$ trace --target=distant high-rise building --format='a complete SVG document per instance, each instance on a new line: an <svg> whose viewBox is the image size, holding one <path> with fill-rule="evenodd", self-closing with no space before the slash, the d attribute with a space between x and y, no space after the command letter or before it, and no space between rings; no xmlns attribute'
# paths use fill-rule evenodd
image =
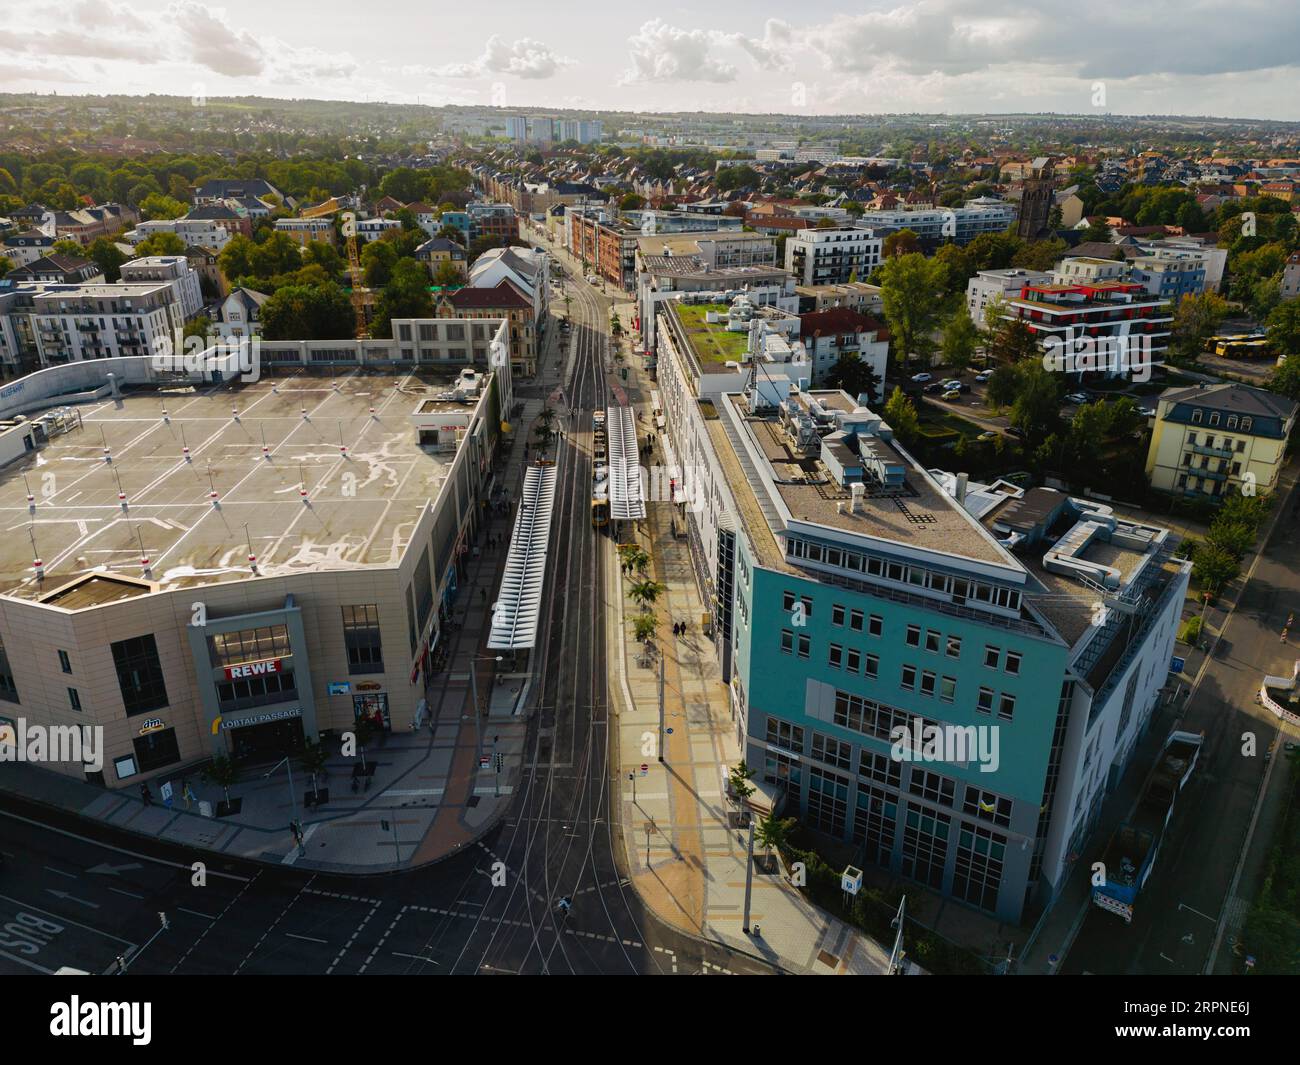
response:
<svg viewBox="0 0 1300 1065"><path fill-rule="evenodd" d="M1050 231L1050 216L1053 205L1053 168L1050 158L1040 157L1032 161L1031 176L1023 181L1023 192L1017 222L1017 234L1023 239L1037 239L1048 235Z"/></svg>

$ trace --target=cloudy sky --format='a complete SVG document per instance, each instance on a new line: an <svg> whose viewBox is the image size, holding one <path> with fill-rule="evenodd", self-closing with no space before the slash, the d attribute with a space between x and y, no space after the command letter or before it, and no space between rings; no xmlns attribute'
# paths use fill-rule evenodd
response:
<svg viewBox="0 0 1300 1065"><path fill-rule="evenodd" d="M796 113L1094 111L1300 119L1300 6L1288 0L1202 0L1080 3L1076 0L922 0L918 3L721 0L705 5L624 5L578 0L497 0L476 4L401 0L361 3L332 0L225 0L221 7L194 0L0 0L0 91L167 93L181 95L231 95L640 110L715 110Z"/></svg>

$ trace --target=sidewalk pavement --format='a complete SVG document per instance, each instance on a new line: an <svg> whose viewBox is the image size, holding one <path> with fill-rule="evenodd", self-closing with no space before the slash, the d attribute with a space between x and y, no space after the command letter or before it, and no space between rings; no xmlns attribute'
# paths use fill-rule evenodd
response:
<svg viewBox="0 0 1300 1065"><path fill-rule="evenodd" d="M618 707L617 752L621 800L619 812L632 882L657 917L681 930L763 958L789 972L817 974L884 974L890 951L809 903L782 875L754 871L751 922L760 932L747 936L743 930L747 833L730 827L723 787L730 767L741 760L743 749L712 644L699 628L704 611L686 540L674 538L670 530L673 504L650 501L643 544L653 558L653 577L667 588L653 608L658 622L658 654L649 657L632 632L637 606L626 595L631 583L612 566L607 592L617 624L609 628L613 704ZM664 661L664 762L658 760L659 655ZM671 628L676 621L688 622L688 634L674 639ZM635 404L640 391L633 387L628 392Z"/></svg>
<svg viewBox="0 0 1300 1065"><path fill-rule="evenodd" d="M528 674L496 673L482 647L505 558L513 512L497 515L488 507L451 615L459 630L442 634L450 646L446 670L430 678L425 690L428 712L420 730L394 731L370 743L364 760L376 766L370 790L351 791L353 766L361 759L341 756L336 738L319 785L330 793L325 805L304 810L310 779L295 760L291 792L285 766L247 768L228 793L240 802L239 812L220 819L200 814L200 801L215 811L223 790L200 779L201 763L150 781L154 802L146 807L136 787L108 791L27 763L8 763L0 788L113 827L174 843L247 859L342 873L372 873L427 864L457 851L489 831L506 811L521 773L527 730ZM517 439L497 481L516 502L523 468L523 445ZM480 705L486 704L480 753L470 703L469 670L475 665ZM517 436L525 438L543 402L527 399ZM175 791L170 808L161 801L160 786L169 778ZM301 854L288 825L300 818L304 836ZM199 801L190 807L181 799L185 779ZM502 542L492 549L485 546L488 532ZM501 773L495 771L496 754L503 756Z"/></svg>

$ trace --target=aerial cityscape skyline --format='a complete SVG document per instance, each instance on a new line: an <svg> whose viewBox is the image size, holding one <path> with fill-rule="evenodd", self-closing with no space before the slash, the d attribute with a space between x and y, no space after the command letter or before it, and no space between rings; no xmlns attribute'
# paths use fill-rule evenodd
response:
<svg viewBox="0 0 1300 1065"><path fill-rule="evenodd" d="M390 6L388 19L429 29L433 55L418 34L376 35L366 13L350 5L323 5L305 26L286 9L233 0L217 7L186 0L146 5L83 3L12 5L11 33L0 45L0 91L157 93L229 95L642 111L669 110L805 114L1095 112L1285 119L1295 72L1296 13L1250 0L1226 10L1209 3L1090 9L1082 28L1070 4L933 0L906 6L885 2L856 14L841 13L824 0L802 6L797 18L777 3L716 5L708 16L671 7L651 17L597 8L558 26L532 5L515 0L498 6L494 32L485 32L476 13L460 9L434 12L405 0ZM1103 49L1079 49L1080 31L1107 42ZM1158 44L1146 37L1156 23L1161 29Z"/></svg>

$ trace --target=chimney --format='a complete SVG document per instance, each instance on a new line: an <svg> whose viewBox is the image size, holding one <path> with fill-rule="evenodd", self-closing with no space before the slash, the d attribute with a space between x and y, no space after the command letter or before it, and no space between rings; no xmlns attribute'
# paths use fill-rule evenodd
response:
<svg viewBox="0 0 1300 1065"><path fill-rule="evenodd" d="M959 472L956 477L955 498L957 503L964 506L964 502L966 497L968 481L968 474L965 472Z"/></svg>
<svg viewBox="0 0 1300 1065"><path fill-rule="evenodd" d="M854 482L850 484L851 502L851 511L854 513L859 513L862 505L861 502L865 494L865 486L860 482Z"/></svg>

